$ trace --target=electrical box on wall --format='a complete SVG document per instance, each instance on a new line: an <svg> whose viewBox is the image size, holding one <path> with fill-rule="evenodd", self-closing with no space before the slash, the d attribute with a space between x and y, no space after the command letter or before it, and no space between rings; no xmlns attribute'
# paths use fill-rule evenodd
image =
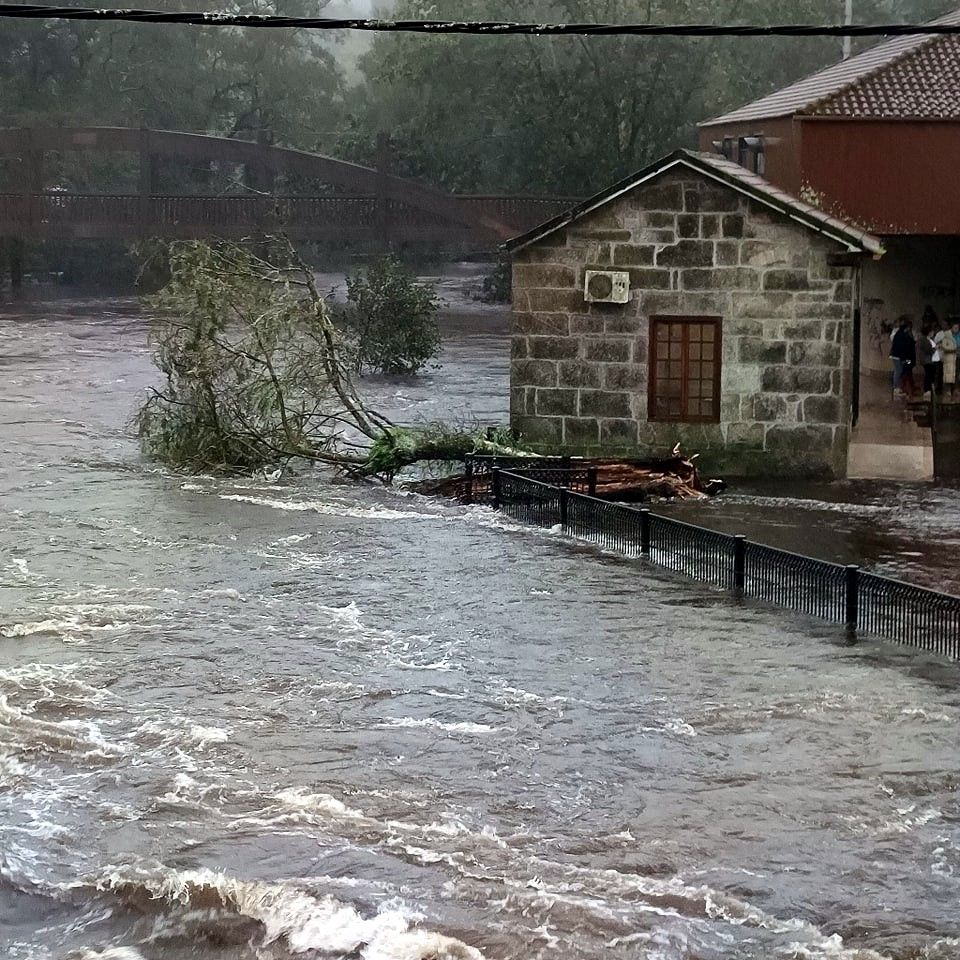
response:
<svg viewBox="0 0 960 960"><path fill-rule="evenodd" d="M600 303L623 304L629 302L630 288L630 273L618 271L596 271L588 270L585 275L584 296L585 302Z"/></svg>

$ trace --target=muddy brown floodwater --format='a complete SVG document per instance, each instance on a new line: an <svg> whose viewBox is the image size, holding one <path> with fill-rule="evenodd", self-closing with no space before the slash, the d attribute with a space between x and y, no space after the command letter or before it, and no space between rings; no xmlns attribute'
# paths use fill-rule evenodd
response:
<svg viewBox="0 0 960 960"><path fill-rule="evenodd" d="M0 309L0 954L13 960L287 960L294 957L378 960L632 960L960 958L960 698L957 668L914 652L870 643L848 648L835 630L762 607L739 605L687 581L504 523L491 513L383 490L332 485L311 474L277 483L180 477L141 460L126 424L152 374L142 320L133 301L62 299ZM736 491L720 502L675 509L699 520L955 588L960 507L952 490L842 487ZM367 388L398 416L495 421L505 416L508 351L504 313L459 303L447 320L443 365L419 381L373 381Z"/></svg>

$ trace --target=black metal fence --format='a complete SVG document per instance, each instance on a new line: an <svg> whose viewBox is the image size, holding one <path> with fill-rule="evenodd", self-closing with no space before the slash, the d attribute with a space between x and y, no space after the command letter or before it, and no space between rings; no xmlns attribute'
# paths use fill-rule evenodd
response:
<svg viewBox="0 0 960 960"><path fill-rule="evenodd" d="M493 500L492 478L494 470L506 470L539 482L593 496L596 492L597 468L573 457L508 457L488 455L470 454L465 457L465 489L463 498L466 503L492 504Z"/></svg>
<svg viewBox="0 0 960 960"><path fill-rule="evenodd" d="M489 467L489 503L517 521L547 528L559 527L565 534L632 557L643 557L672 570L743 597L756 599L844 626L852 633L867 633L955 659L960 658L960 598L863 571L857 566L845 566L796 554L651 513L651 511L596 499L564 484L554 483L495 464Z"/></svg>

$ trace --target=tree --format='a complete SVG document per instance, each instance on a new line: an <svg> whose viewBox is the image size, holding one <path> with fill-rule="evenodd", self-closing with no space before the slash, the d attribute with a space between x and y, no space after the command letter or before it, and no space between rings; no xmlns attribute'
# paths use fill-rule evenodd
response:
<svg viewBox="0 0 960 960"><path fill-rule="evenodd" d="M418 282L395 257L387 257L375 261L365 274L353 274L347 278L348 301L350 305L346 315L347 323L356 341L355 353L357 373L366 368L386 374L415 374L439 354L441 340L437 318L437 301L433 290Z"/></svg>
<svg viewBox="0 0 960 960"><path fill-rule="evenodd" d="M341 137L339 151L362 162L373 162L377 132L390 134L403 173L464 192L539 192L571 196L586 196L624 177L679 146L695 145L695 123L774 89L838 59L840 46L837 40L702 38L420 36L391 34L379 36L362 63L367 82L353 94L352 112ZM837 0L590 0L476 0L470 7L470 17L536 21L683 22L837 22L843 11ZM857 0L857 19L924 18L951 8L951 0ZM399 0L396 17L462 17L462 4L454 0Z"/></svg>
<svg viewBox="0 0 960 960"><path fill-rule="evenodd" d="M161 388L153 388L136 416L136 427L146 455L189 472L249 472L302 459L331 465L355 475L390 478L404 466L423 460L453 460L473 451L508 452L508 447L438 424L416 429L398 427L363 403L350 378L350 347L335 327L311 271L287 242L277 242L268 253L256 253L245 246L189 242L173 244L169 253L170 281L150 303L158 315L153 335L155 364L165 379Z"/></svg>

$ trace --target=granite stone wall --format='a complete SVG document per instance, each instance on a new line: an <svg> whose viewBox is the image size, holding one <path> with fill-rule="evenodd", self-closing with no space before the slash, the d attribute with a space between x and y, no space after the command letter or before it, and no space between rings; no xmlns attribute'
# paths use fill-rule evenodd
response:
<svg viewBox="0 0 960 960"><path fill-rule="evenodd" d="M851 406L854 267L830 267L828 256L843 251L841 245L709 178L690 171L668 173L514 255L513 273L513 325L511 383L511 422L530 443L581 454L660 455L680 441L687 452L700 452L708 469L735 475L844 475ZM716 424L670 424L648 421L648 318L658 315L722 317L721 421ZM589 269L623 269L631 274L631 299L627 305L587 304L583 298L584 272Z"/></svg>

